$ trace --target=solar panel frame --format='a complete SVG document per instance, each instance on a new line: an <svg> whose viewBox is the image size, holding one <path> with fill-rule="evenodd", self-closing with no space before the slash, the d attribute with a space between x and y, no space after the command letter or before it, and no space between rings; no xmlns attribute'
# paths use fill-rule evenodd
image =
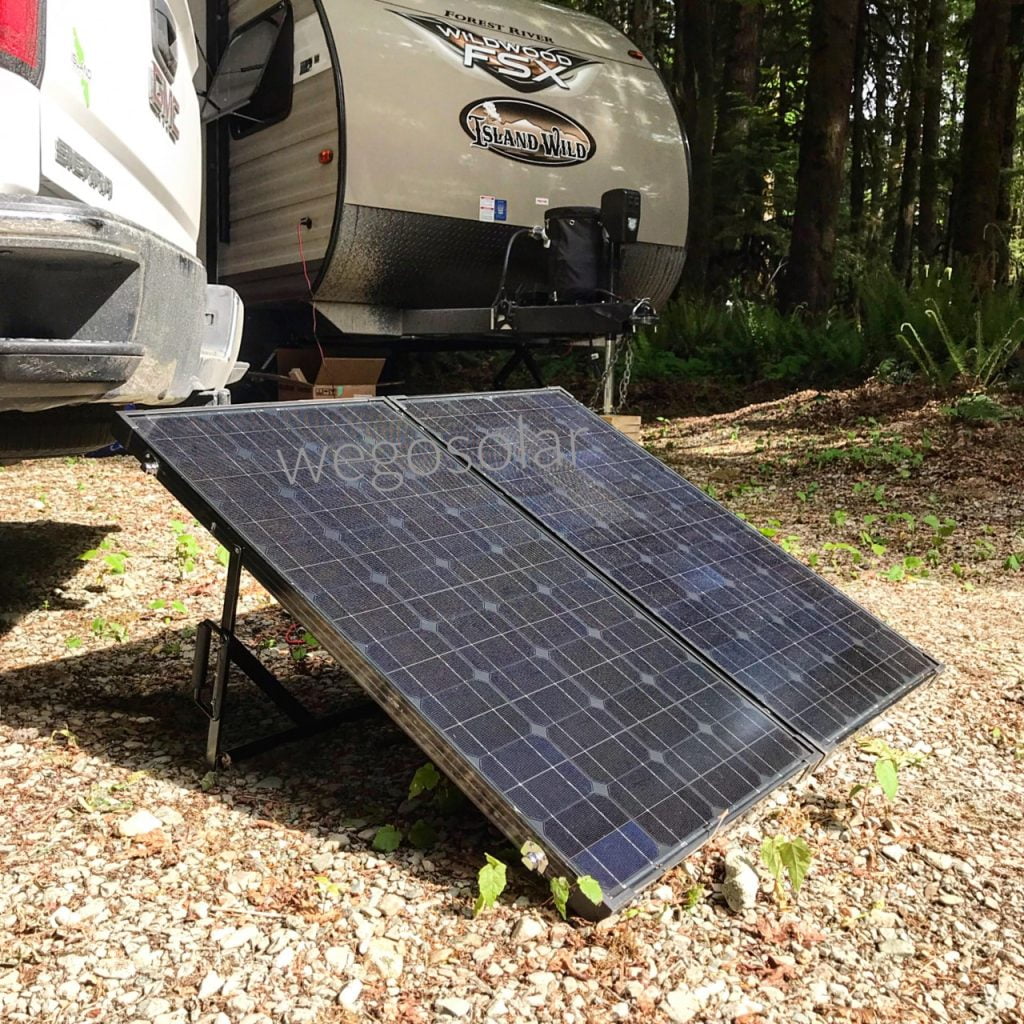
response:
<svg viewBox="0 0 1024 1024"><path fill-rule="evenodd" d="M224 508L191 483L173 459L169 459L159 440L142 436L141 422L186 415L176 408L122 413L128 432L122 436L127 450L145 464L155 458L157 478L225 547L242 550L245 568L286 608L312 630L329 653L343 666L449 777L453 779L494 823L515 841L540 838L516 808L498 790L495 783L466 760L461 753L425 723L424 714L399 692L382 666L343 635L319 607L286 579L281 569L224 515ZM605 905L613 910L631 899L637 891L702 844L719 826L741 815L779 785L814 766L819 754L782 726L801 753L787 770L729 805L723 815L673 850L671 855L651 859L651 863L622 884L605 890ZM646 621L669 644L687 648L631 602L627 602L638 618ZM547 844L552 873L572 875L575 869ZM187 410L187 417L194 422L208 416L222 416L230 411L222 407ZM515 519L523 518L519 509L489 483L478 481L505 505ZM561 542L554 542L584 572L593 577L594 570ZM281 411L279 402L236 407L238 412ZM737 697L746 700L745 694L716 669L713 677ZM335 403L316 402L318 408L334 404L351 408L353 399ZM383 399L367 399L393 411L395 407ZM407 417L400 413L403 425L419 431ZM640 775L635 782L639 788L646 778ZM195 464L184 469L201 469Z"/></svg>
<svg viewBox="0 0 1024 1024"><path fill-rule="evenodd" d="M855 610L890 639L894 639L920 659L923 667L880 697L861 706L856 713L848 715L842 725L828 728L823 719L833 717L823 712L815 718L800 709L787 708L753 678L751 672L740 670L693 637L684 623L661 611L637 580L628 578L629 573L637 574L636 551L623 551L622 571L596 557L594 552L551 524L556 513L572 512L568 509L540 511L537 503L518 493L501 474L502 468L476 465L475 469L553 535L558 537L606 579L613 583L692 649L742 687L760 707L800 732L806 740L824 753L829 753L872 719L943 670L941 664L903 638L888 626L778 545L766 546L768 541L752 526L738 517L579 402L563 388L555 387L474 394L457 393L416 397L399 396L389 399L442 445L453 441L424 418L423 407L436 403L451 403L461 406L463 424L469 402L488 402L495 410L500 402L551 395L567 400L573 413L584 417L596 429L624 449L632 449L656 468L673 487L688 489L695 502L715 508L718 517L745 536L752 551L767 552L792 575L792 587L813 581L817 594ZM665 596L678 598L678 593L671 594L665 580L652 570L648 576L651 591L660 586ZM815 661L815 654L809 650L799 650L793 660ZM793 675L787 685L796 692L798 678ZM461 434L454 439L465 441L473 439ZM625 495L624 502L644 495ZM484 463L481 448L476 462ZM513 453L513 465L520 453Z"/></svg>

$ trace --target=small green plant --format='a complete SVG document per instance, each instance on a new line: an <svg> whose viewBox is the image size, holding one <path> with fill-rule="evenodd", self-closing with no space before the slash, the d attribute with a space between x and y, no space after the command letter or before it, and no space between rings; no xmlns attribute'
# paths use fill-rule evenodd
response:
<svg viewBox="0 0 1024 1024"><path fill-rule="evenodd" d="M522 845L520 852L522 865L529 870L542 875L548 868L548 858L542 847L533 840L528 840ZM563 919L567 919L568 911L568 902L572 892L573 886L565 876L556 876L549 879L549 887L554 906ZM583 896L596 906L600 905L604 898L600 883L590 875L576 877L576 887Z"/></svg>
<svg viewBox="0 0 1024 1024"><path fill-rule="evenodd" d="M790 838L782 834L764 838L761 848L761 859L774 878L774 895L780 905L786 904L782 881L784 873L788 878L793 897L797 897L810 866L813 855L805 840L800 837Z"/></svg>
<svg viewBox="0 0 1024 1024"><path fill-rule="evenodd" d="M402 832L393 825L388 824L380 827L377 831L372 842L372 848L378 852L393 852L399 848L404 837Z"/></svg>
<svg viewBox="0 0 1024 1024"><path fill-rule="evenodd" d="M76 650L81 648L83 644L82 638L75 635L71 635L65 638L65 645L68 650Z"/></svg>
<svg viewBox="0 0 1024 1024"><path fill-rule="evenodd" d="M230 559L230 554L227 548L220 544L217 548L214 555L215 559L221 566L226 567L228 566Z"/></svg>
<svg viewBox="0 0 1024 1024"><path fill-rule="evenodd" d="M102 571L120 575L125 573L128 556L127 552L115 550L113 541L107 537L97 548L88 550L79 556L79 560L87 562L100 561Z"/></svg>
<svg viewBox="0 0 1024 1024"><path fill-rule="evenodd" d="M989 737L995 747L1009 751L1016 761L1024 760L1024 743L1019 738L1005 732L999 726L995 726L990 730Z"/></svg>
<svg viewBox="0 0 1024 1024"><path fill-rule="evenodd" d="M830 520L833 525L839 528L844 527L848 520L849 516L848 512L842 509L837 508L830 514Z"/></svg>
<svg viewBox="0 0 1024 1024"><path fill-rule="evenodd" d="M94 635L102 639L109 638L113 639L118 643L125 643L128 639L129 634L127 627L122 624L109 621L101 617L97 617L92 620L90 628Z"/></svg>
<svg viewBox="0 0 1024 1024"><path fill-rule="evenodd" d="M803 503L807 503L813 500L815 496L820 489L820 484L813 482L803 489L796 492L796 497Z"/></svg>
<svg viewBox="0 0 1024 1024"><path fill-rule="evenodd" d="M300 643L290 645L290 655L294 662L302 662L307 658L310 652L319 646L315 637L309 631L304 631L302 638Z"/></svg>
<svg viewBox="0 0 1024 1024"><path fill-rule="evenodd" d="M899 773L902 768L919 764L925 758L923 753L894 748L880 738L871 738L860 741L858 745L863 752L874 756L873 769L874 783L855 785L850 794L851 798L860 793L867 793L876 786L890 804L895 798L899 788Z"/></svg>
<svg viewBox="0 0 1024 1024"><path fill-rule="evenodd" d="M50 740L51 744L58 744L69 749L78 749L78 742L76 736L66 724L64 728L53 730L50 735Z"/></svg>
<svg viewBox="0 0 1024 1024"><path fill-rule="evenodd" d="M200 550L197 538L190 531L184 522L177 520L172 520L170 525L175 538L174 557L179 573L182 578L189 575L195 571L197 558Z"/></svg>
<svg viewBox="0 0 1024 1024"><path fill-rule="evenodd" d="M408 832L408 841L415 849L423 851L431 848L437 843L437 832L433 825L424 819L418 819L411 827Z"/></svg>
<svg viewBox="0 0 1024 1024"><path fill-rule="evenodd" d="M443 779L432 762L427 762L415 771L410 783L408 797L412 801L423 794L434 791Z"/></svg>
<svg viewBox="0 0 1024 1024"><path fill-rule="evenodd" d="M187 607L185 603L179 599L174 599L170 601L163 599L157 599L149 603L149 610L162 613L161 617L164 625L169 625L173 620L175 615L180 616L187 614Z"/></svg>
<svg viewBox="0 0 1024 1024"><path fill-rule="evenodd" d="M314 877L314 881L321 896L325 899L332 901L337 901L341 899L342 893L341 887L330 879L327 875L318 875Z"/></svg>
<svg viewBox="0 0 1024 1024"><path fill-rule="evenodd" d="M696 884L688 889L684 897L683 906L686 911L693 912L696 908L704 899L706 894L703 886Z"/></svg>
<svg viewBox="0 0 1024 1024"><path fill-rule="evenodd" d="M507 867L503 862L486 852L486 863L480 869L478 873L478 893L473 910L473 917L477 916L484 910L494 906L507 884Z"/></svg>
<svg viewBox="0 0 1024 1024"><path fill-rule="evenodd" d="M859 565L863 560L863 553L858 547L852 544L844 542L826 542L823 546L824 551L830 553L843 553L847 555L853 565Z"/></svg>
<svg viewBox="0 0 1024 1024"><path fill-rule="evenodd" d="M877 504L884 507L886 503L885 485L873 485L864 481L856 483L853 487L853 495L859 497L868 497Z"/></svg>
<svg viewBox="0 0 1024 1024"><path fill-rule="evenodd" d="M1022 566L1024 566L1024 553L1015 553L1010 554L1006 559L1004 563L1004 568L1015 573L1021 571Z"/></svg>
<svg viewBox="0 0 1024 1024"><path fill-rule="evenodd" d="M951 406L943 407L942 411L953 418L972 425L1001 422L1013 419L1019 415L1018 411L1007 407L983 393L972 393L957 399Z"/></svg>
<svg viewBox="0 0 1024 1024"><path fill-rule="evenodd" d="M884 578L891 582L898 582L915 578L924 578L928 576L928 570L924 568L924 560L917 556L907 556L902 561L895 564L884 574Z"/></svg>

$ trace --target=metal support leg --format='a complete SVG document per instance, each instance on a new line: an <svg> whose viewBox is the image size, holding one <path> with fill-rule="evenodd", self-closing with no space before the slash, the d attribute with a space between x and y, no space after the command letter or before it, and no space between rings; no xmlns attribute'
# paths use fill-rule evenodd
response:
<svg viewBox="0 0 1024 1024"><path fill-rule="evenodd" d="M502 389L515 369L522 363L532 378L536 387L543 387L544 383L540 370L530 350L525 346L520 346L515 349L510 357L496 375L491 386L491 390L498 390Z"/></svg>
<svg viewBox="0 0 1024 1024"><path fill-rule="evenodd" d="M209 719L206 758L212 767L220 768L295 740L314 736L332 729L340 724L354 722L377 712L376 705L368 701L352 705L328 714L317 715L310 711L280 683L270 670L234 636L242 566L242 549L233 547L230 556L220 625L208 620L201 622L197 628L193 669L193 690L196 703ZM227 703L227 684L233 664L294 724L292 728L257 738L234 748L224 749L222 734ZM210 682L210 656L214 633L220 638L216 665Z"/></svg>
<svg viewBox="0 0 1024 1024"><path fill-rule="evenodd" d="M604 380L603 411L604 415L610 415L614 412L615 398L615 374L614 370L616 354L616 340L610 337L605 342L605 371Z"/></svg>
<svg viewBox="0 0 1024 1024"><path fill-rule="evenodd" d="M221 640L209 706L210 723L208 734L206 757L211 766L217 767L221 753L221 730L228 680L231 664L230 639L233 635L236 623L242 561L242 549L235 547L230 553L222 614L220 624ZM209 636L206 640L207 652L209 647Z"/></svg>

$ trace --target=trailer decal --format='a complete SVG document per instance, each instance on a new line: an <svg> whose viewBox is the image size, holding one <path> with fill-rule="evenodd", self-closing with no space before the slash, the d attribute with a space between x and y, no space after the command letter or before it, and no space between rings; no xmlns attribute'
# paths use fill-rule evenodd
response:
<svg viewBox="0 0 1024 1024"><path fill-rule="evenodd" d="M460 114L460 123L475 148L485 149L512 160L543 166L570 166L584 163L594 155L596 148L595 139L583 125L561 112L532 101L501 98L489 98L476 101L466 106Z"/></svg>
<svg viewBox="0 0 1024 1024"><path fill-rule="evenodd" d="M581 69L599 62L562 49L529 42L510 41L478 33L461 25L455 25L437 18L393 11L446 44L466 69L479 68L518 91L532 93L555 87L568 90ZM511 27L496 26L496 30L526 38L531 34Z"/></svg>

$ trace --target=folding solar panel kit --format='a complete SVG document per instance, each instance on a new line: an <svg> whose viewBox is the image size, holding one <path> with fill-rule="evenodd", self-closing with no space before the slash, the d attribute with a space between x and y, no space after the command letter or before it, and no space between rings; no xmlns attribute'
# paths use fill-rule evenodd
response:
<svg viewBox="0 0 1024 1024"><path fill-rule="evenodd" d="M558 388L532 391L404 399L371 399L124 413L126 446L231 552L223 620L199 628L194 682L197 700L211 718L207 756L222 763L336 724L346 712L318 720L307 712L234 637L239 576L243 566L299 620L434 761L518 845L532 839L545 848L553 874L595 876L612 911L777 787L814 766L829 750L939 669L936 663ZM228 672L234 663L295 721L295 729L227 752L220 737ZM214 636L219 637L216 672L207 671Z"/></svg>

